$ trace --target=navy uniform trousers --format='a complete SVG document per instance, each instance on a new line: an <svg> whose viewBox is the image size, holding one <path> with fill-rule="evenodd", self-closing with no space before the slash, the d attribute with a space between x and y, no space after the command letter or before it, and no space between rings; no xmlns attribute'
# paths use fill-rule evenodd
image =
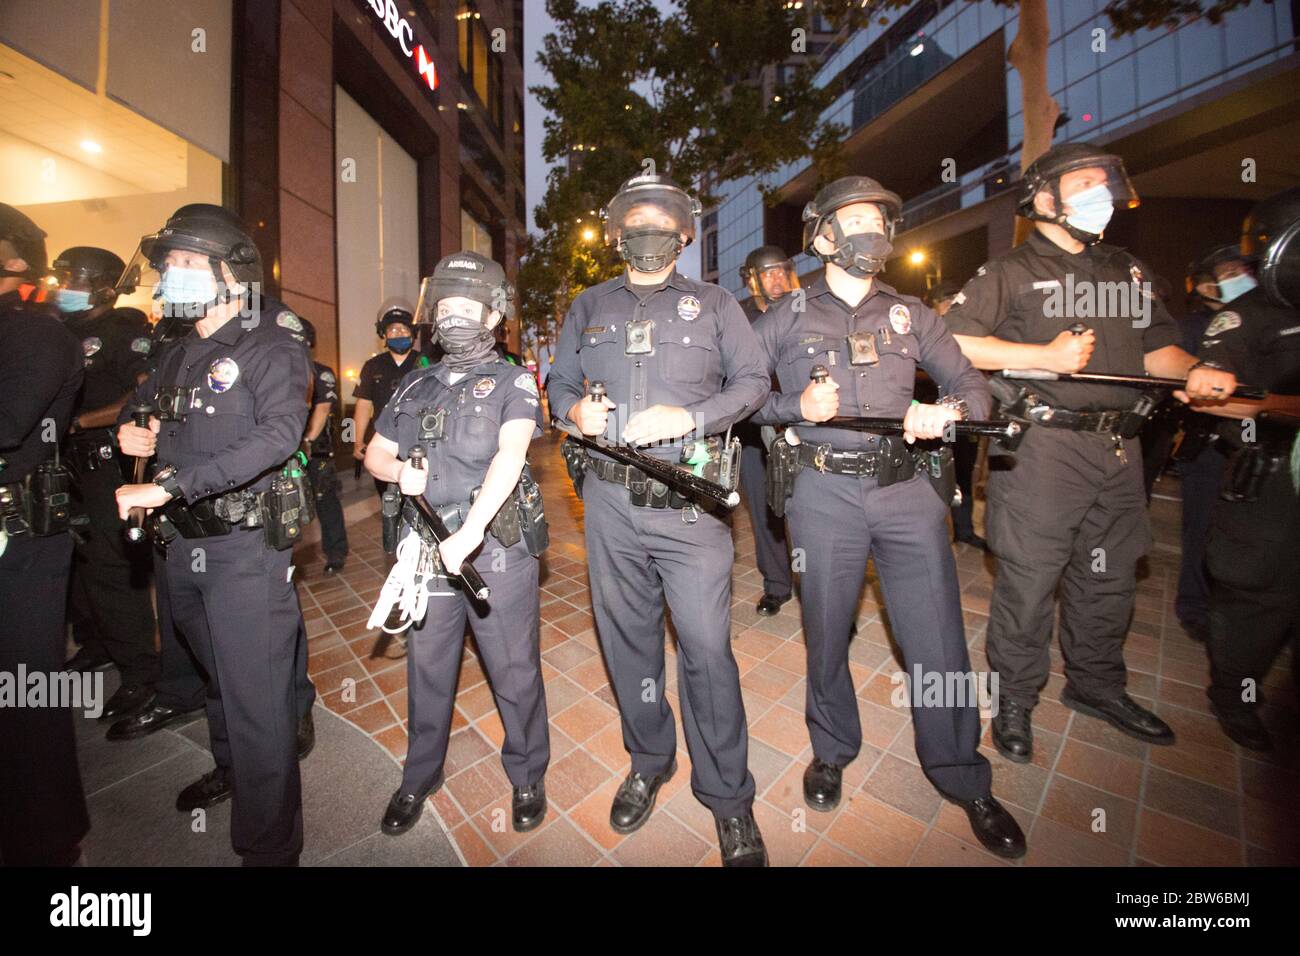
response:
<svg viewBox="0 0 1300 956"><path fill-rule="evenodd" d="M77 758L74 711L68 707L34 706L0 706L0 865L68 865L70 852L90 829ZM16 683L19 667L52 678L63 670L66 653L66 600L73 549L73 539L67 533L44 537L28 535L10 538L0 560L0 670ZM17 686L16 693L26 694L26 686Z"/></svg>
<svg viewBox="0 0 1300 956"><path fill-rule="evenodd" d="M665 697L665 599L678 637L678 692L686 741L692 764L692 788L697 798L719 818L742 816L751 808L756 787L747 766L748 735L737 665L730 646L731 572L735 553L728 524L706 511L692 524L683 520L683 509L655 509L631 505L627 488L587 473L584 481L585 535L593 608L600 642L619 707L625 746L631 756L632 771L647 776L665 773L674 760L677 744L674 715Z"/></svg>
<svg viewBox="0 0 1300 956"><path fill-rule="evenodd" d="M800 588L807 655L806 717L815 756L840 767L857 757L862 738L857 696L848 664L848 648L869 558L874 558L892 630L910 680L918 667L924 675L940 674L946 686L975 688L963 679L971 670L960 603L960 590L947 526L948 508L921 475L881 489L875 479L824 473L806 467L799 475L786 509L794 553L805 561ZM961 801L990 795L991 765L977 750L980 732L979 702L972 692L963 696L911 708L917 752L924 772L941 793Z"/></svg>
<svg viewBox="0 0 1300 956"><path fill-rule="evenodd" d="M756 564L764 580L764 593L781 600L788 599L792 593L792 573L783 518L775 517L767 504L767 454L761 438L760 426L751 422L743 422L735 429L742 442L740 470L740 484L745 496L754 532Z"/></svg>
<svg viewBox="0 0 1300 956"><path fill-rule="evenodd" d="M230 768L233 793L231 836L234 850L250 865L290 865L296 863L302 847L301 791L296 742L298 715L295 672L302 618L296 592L289 576L292 552L269 549L261 530L234 529L229 535L190 540L177 536L168 547L164 565L168 604L175 623L209 679L206 707L216 765Z"/></svg>
<svg viewBox="0 0 1300 956"><path fill-rule="evenodd" d="M1061 645L1067 682L1084 697L1105 700L1123 695L1127 681L1123 645L1133 613L1136 590L1136 565L1151 543L1139 440L1125 439L1127 464L1116 455L1114 441L1109 435L1036 427L1028 429L1009 469L1004 456L991 457L986 524L990 546L998 561L987 638L988 661L999 674L1000 692L1025 706L1034 706L1049 676L1054 603L1059 583Z"/></svg>
<svg viewBox="0 0 1300 956"><path fill-rule="evenodd" d="M407 644L408 710L408 749L401 787L403 793L423 793L430 789L444 766L463 648L465 627L469 624L504 727L502 764L514 788L536 784L545 774L550 757L548 719L540 660L539 562L521 541L505 550L490 533L472 563L492 592L487 604L473 601L458 588L446 584L431 595L425 618L409 632Z"/></svg>

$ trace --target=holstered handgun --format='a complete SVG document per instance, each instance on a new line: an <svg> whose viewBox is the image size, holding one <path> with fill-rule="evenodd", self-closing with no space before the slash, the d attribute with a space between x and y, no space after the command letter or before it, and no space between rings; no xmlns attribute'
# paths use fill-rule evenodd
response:
<svg viewBox="0 0 1300 956"><path fill-rule="evenodd" d="M565 439L561 447L562 454L568 475L574 486L575 495L581 500L582 494L582 488L588 456L584 448L576 442Z"/></svg>
<svg viewBox="0 0 1300 956"><path fill-rule="evenodd" d="M784 517L787 501L793 494L795 481L802 467L799 460L796 447L788 443L783 435L779 435L772 443L769 449L767 472L768 482L768 507L776 517Z"/></svg>
<svg viewBox="0 0 1300 956"><path fill-rule="evenodd" d="M191 505L182 498L178 498L155 511L151 519L158 541L168 542L178 533L188 539L196 539L226 535L232 531L232 525L217 513L215 501L210 498L200 500Z"/></svg>

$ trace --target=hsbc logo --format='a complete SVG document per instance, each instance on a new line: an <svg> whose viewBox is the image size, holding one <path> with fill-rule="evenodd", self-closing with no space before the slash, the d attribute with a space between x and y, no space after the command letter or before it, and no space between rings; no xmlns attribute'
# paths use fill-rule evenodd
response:
<svg viewBox="0 0 1300 956"><path fill-rule="evenodd" d="M431 92L437 90L439 83L437 70L422 44L416 43L413 28L406 18L399 15L394 0L363 0L391 36L396 40L399 47L407 58L414 60L418 74Z"/></svg>

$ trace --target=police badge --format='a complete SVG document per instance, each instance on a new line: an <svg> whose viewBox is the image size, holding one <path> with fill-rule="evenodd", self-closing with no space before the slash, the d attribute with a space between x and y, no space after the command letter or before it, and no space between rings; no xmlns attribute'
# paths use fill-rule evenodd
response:
<svg viewBox="0 0 1300 956"><path fill-rule="evenodd" d="M90 359L102 349L102 340L98 337L92 336L83 339L82 343L83 353L86 359Z"/></svg>
<svg viewBox="0 0 1300 956"><path fill-rule="evenodd" d="M894 331L899 334L908 334L911 329L910 311L907 306L900 303L896 303L889 309L889 318L890 324Z"/></svg>
<svg viewBox="0 0 1300 956"><path fill-rule="evenodd" d="M485 376L477 380L472 389L472 393L475 398L484 398L491 394L495 387L496 381L494 378Z"/></svg>
<svg viewBox="0 0 1300 956"><path fill-rule="evenodd" d="M688 295L680 298L677 304L677 312L679 317L686 321L692 321L699 317L701 310L701 305L699 299L692 295Z"/></svg>
<svg viewBox="0 0 1300 956"><path fill-rule="evenodd" d="M235 383L241 371L237 364L231 357L224 357L214 361L210 366L207 378L207 384L211 391L218 394L225 392Z"/></svg>

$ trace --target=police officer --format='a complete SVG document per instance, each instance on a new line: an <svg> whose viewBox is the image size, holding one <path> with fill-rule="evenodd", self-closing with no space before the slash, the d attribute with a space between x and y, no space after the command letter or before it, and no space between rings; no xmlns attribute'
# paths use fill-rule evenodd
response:
<svg viewBox="0 0 1300 956"><path fill-rule="evenodd" d="M67 454L77 479L77 497L90 525L76 550L70 600L74 636L81 646L67 666L81 672L111 661L119 668L121 685L105 706L101 718L107 720L136 714L151 703L158 674L158 654L154 645L156 622L148 585L150 561L149 548L128 544L113 494L128 474L111 434L123 405L146 374L152 345L149 322L139 309L114 307L118 296L116 285L126 266L118 256L105 249L81 246L65 250L53 263L52 273L59 283L57 304L70 331L80 339L85 359L85 380L67 440Z"/></svg>
<svg viewBox="0 0 1300 956"><path fill-rule="evenodd" d="M375 326L376 334L384 341L385 350L373 356L364 363L354 390L355 399L354 422L356 440L353 455L359 462L364 460L366 446L374 426L403 377L413 369L429 367L430 362L426 356L412 353L414 342L414 322L409 304L397 299L390 299L380 307ZM380 479L375 479L376 490L382 495L385 485Z"/></svg>
<svg viewBox="0 0 1300 956"><path fill-rule="evenodd" d="M67 476L56 460L58 445L68 427L84 374L81 344L58 320L52 306L41 301L46 271L45 233L15 208L0 203L0 671L14 681L19 694L27 694L28 682L19 675L43 675L52 683L64 664L66 597L74 544L68 531ZM13 701L0 712L0 865L71 865L79 855L78 843L90 828L77 761L73 715L67 706L18 706Z"/></svg>
<svg viewBox="0 0 1300 956"><path fill-rule="evenodd" d="M1297 471L1297 426L1300 422L1300 225L1300 188L1292 188L1257 205L1245 220L1240 252L1259 262L1259 284L1232 298L1207 327L1201 353L1269 392L1264 401L1233 401L1208 411L1237 421L1223 421L1218 430L1220 440L1233 455L1221 498L1215 504L1208 545L1208 569L1211 580L1209 653L1211 665L1210 703L1226 735L1246 749L1271 750L1271 738L1260 714L1260 687L1279 652L1289 643L1294 655L1300 652L1300 564L1295 557L1300 533L1300 475ZM1278 414L1289 417L1285 424L1270 419Z"/></svg>
<svg viewBox="0 0 1300 956"><path fill-rule="evenodd" d="M1175 608L1182 630L1196 641L1206 643L1209 633L1209 584L1205 564L1211 519L1228 459L1218 447L1217 418L1190 410L1182 416L1183 439L1176 454L1180 481L1182 549ZM1213 246L1188 265L1186 280L1193 303L1180 322L1181 346L1188 352L1199 355L1206 330L1218 312L1235 299L1256 286L1251 260L1241 254L1239 242Z"/></svg>
<svg viewBox="0 0 1300 956"><path fill-rule="evenodd" d="M618 833L631 833L648 819L660 787L675 773L676 732L673 714L664 694L664 602L669 606L678 638L679 691L695 796L714 813L724 865L766 865L766 851L752 812L754 781L747 768L747 728L737 666L730 647L730 585L734 551L728 526L719 516L670 495L633 495L628 486L641 478L593 452L582 485L586 542L597 631L619 706L631 770L612 802L610 824ZM585 290L574 302L563 325L547 387L553 415L588 435L604 435L613 442L650 446L646 452L674 463L681 461L684 437L717 436L760 405L771 387L756 340L737 302L726 290L683 277L674 267L682 247L694 238L698 204L666 177L647 173L624 182L605 211L605 237L627 264L626 274ZM604 383L608 395L598 402L588 394L586 383Z"/></svg>
<svg viewBox="0 0 1300 956"><path fill-rule="evenodd" d="M778 461L798 461L787 511L793 546L807 557L800 585L808 665L806 713L814 756L804 775L804 799L814 811L831 811L841 800L843 768L857 756L861 743L859 712L848 660L850 634L869 558L875 558L893 629L909 674L940 675L945 686L971 681L954 556L947 539L947 506L917 469L907 442L941 437L946 422L985 417L991 402L985 381L963 356L939 317L916 298L902 295L875 277L884 269L901 205L899 197L870 178L852 175L827 184L803 210L805 249L826 263L825 275L809 288L803 311L781 302L756 323L758 338L781 386L757 417L768 422L823 422L837 415L902 417L905 439L826 428L799 427L792 456L773 446ZM912 706L917 751L924 771L939 791L965 809L976 837L993 853L1016 858L1025 852L1024 836L1014 819L991 794L991 766L977 750L981 722L974 693L969 698ZM911 401L917 366L925 368L946 394L936 405ZM830 373L826 382L810 382L810 372L820 365Z"/></svg>
<svg viewBox="0 0 1300 956"><path fill-rule="evenodd" d="M194 323L193 331L171 348L135 396L157 406L148 428L123 423L117 434L124 453L139 456L157 455L158 466L152 483L126 485L116 491L120 516L127 518L132 508L162 509L174 531L162 563L172 616L210 679L207 708L216 768L180 794L177 807L186 810L205 805L212 793L233 791L232 844L247 865L295 865L302 847L301 793L296 747L295 659L302 617L291 577L291 553L282 542L299 528L290 519L307 494L286 463L296 452L306 423L310 368L298 318L278 302L258 295L263 263L254 242L228 211L205 203L180 208L159 232L144 236L126 275L129 282L150 287L135 274L156 270L159 307L165 314Z"/></svg>
<svg viewBox="0 0 1300 956"><path fill-rule="evenodd" d="M746 498L754 531L756 563L763 578L764 591L755 610L762 616L775 615L792 596L792 570L783 519L773 514L767 503L767 457L761 427L750 419L736 425L736 432L742 442L740 482ZM741 304L751 324L785 296L800 286L792 260L777 246L766 245L751 251L740 270L740 277L751 295Z"/></svg>
<svg viewBox="0 0 1300 956"><path fill-rule="evenodd" d="M349 549L344 514L338 495L339 484L334 462L333 417L339 403L338 382L334 370L316 360L313 355L312 409L303 441L309 456L309 467L321 531L322 548L325 558L324 575L334 575L343 569ZM300 319L306 344L314 352L316 341L315 327L307 319Z"/></svg>
<svg viewBox="0 0 1300 956"><path fill-rule="evenodd" d="M986 531L998 565L987 636L987 656L1000 676L1000 705L992 725L996 749L1013 761L1029 762L1032 749L1031 712L1048 677L1054 598L1059 586L1061 633L1067 683L1061 698L1066 707L1107 721L1125 733L1151 744L1173 744L1174 734L1168 724L1127 696L1123 644L1134 608L1137 563L1151 543L1135 419L1141 421L1140 393L1130 388L1035 380L1032 390L1006 388L1010 382L994 376L994 391L1007 414L1033 421L1012 461L991 446ZM1017 212L1035 224L1028 241L976 271L945 317L965 353L979 369L1041 369L1062 373L1086 371L1188 378L1187 395L1199 400L1232 393L1234 376L1204 365L1177 345L1177 328L1151 289L1142 266L1128 251L1099 242L1115 208L1138 201L1119 158L1087 143L1054 146L1025 170ZM1077 323L1087 328L1080 335L1070 329Z"/></svg>
<svg viewBox="0 0 1300 956"><path fill-rule="evenodd" d="M383 815L382 830L393 836L407 831L419 819L427 796L441 788L466 624L471 627L505 727L501 758L512 785L512 825L520 833L540 826L546 811L544 776L549 760L549 736L540 655L539 556L546 543L538 489L526 470L526 453L542 422L538 393L533 374L499 357L493 330L513 309L513 293L499 264L471 251L444 257L423 284L417 313L420 323L433 323L445 353L437 365L412 373L384 409L368 448L365 466L379 480L398 483L403 494L421 497L440 514L452 534L437 547L445 570L455 574L468 559L492 591L486 604L461 591L445 592L429 601L427 615L408 635L409 745L402 780ZM425 449L428 466L415 467L408 453L417 444Z"/></svg>

